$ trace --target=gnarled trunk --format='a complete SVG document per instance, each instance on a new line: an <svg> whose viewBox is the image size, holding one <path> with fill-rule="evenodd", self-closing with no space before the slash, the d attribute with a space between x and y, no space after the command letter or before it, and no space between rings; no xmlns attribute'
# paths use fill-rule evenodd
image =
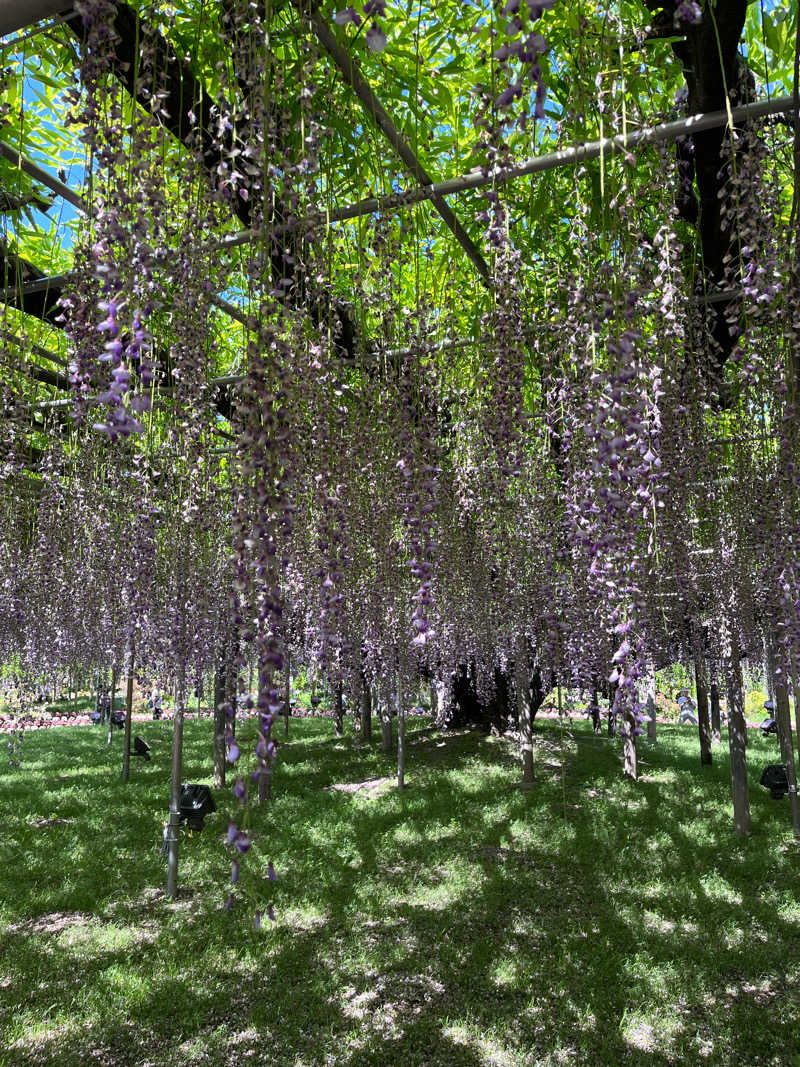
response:
<svg viewBox="0 0 800 1067"><path fill-rule="evenodd" d="M638 780L638 758L636 744L636 736L634 732L636 727L636 720L633 708L627 707L623 715L622 725L623 747L623 772L624 776L634 781Z"/></svg>

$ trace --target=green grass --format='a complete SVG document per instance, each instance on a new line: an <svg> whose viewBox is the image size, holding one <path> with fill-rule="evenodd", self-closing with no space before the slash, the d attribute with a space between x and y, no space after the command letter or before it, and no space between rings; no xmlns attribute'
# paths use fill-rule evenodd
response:
<svg viewBox="0 0 800 1067"><path fill-rule="evenodd" d="M800 852L791 842L787 802L775 803L756 783L761 766L778 760L775 745L756 736L749 747L754 835L743 843L733 838L725 750L716 749L714 767L700 770L695 733L665 727L656 746L641 745L642 782L622 782L616 745L578 725L571 737L552 722L536 723L537 785L528 793L516 788L517 764L507 742L468 734L411 733L408 758L408 790L345 793L327 787L392 775L393 757L333 737L331 720L293 720L292 743L281 750L271 804L252 818L256 844L242 868L257 901L273 901L278 921L255 931L252 904L223 912L230 863L221 842L232 806L224 792L205 832L181 844L181 895L173 905L163 901L164 869L158 848L169 780L169 725L136 724L153 746L152 764L134 763L134 779L125 790L119 783L120 735L108 751L103 729L67 728L25 737L21 768L0 771L0 1067L112 1065L379 1065L688 1064L795 1065L800 1018ZM187 723L185 780L209 781L210 722ZM280 877L274 887L263 878L271 857Z"/></svg>

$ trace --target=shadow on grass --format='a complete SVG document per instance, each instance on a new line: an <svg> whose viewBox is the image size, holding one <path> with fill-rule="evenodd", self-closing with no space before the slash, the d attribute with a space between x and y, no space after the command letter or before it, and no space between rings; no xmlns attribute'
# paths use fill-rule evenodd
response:
<svg viewBox="0 0 800 1067"><path fill-rule="evenodd" d="M6 924L57 911L80 916L56 934L7 932L0 964L1 1064L150 1064L389 1064L790 1064L800 1016L798 858L787 842L787 811L753 789L754 837L740 844L731 836L728 774L723 759L702 771L687 735L665 729L657 746L642 748L644 780L634 785L620 780L618 751L578 725L572 737L552 723L537 724L537 786L526 794L516 788L517 764L508 745L472 734L409 734L409 790L374 796L326 791L329 785L392 775L394 756L332 737L330 721L292 724L292 743L282 750L273 803L253 816L256 844L243 876L255 903L222 913L228 867L219 839L228 818L223 809L182 852L182 879L194 892L169 906L146 891L164 880L155 842L166 807L168 744L154 746L154 762L135 767L135 780L126 791L117 782L121 745L111 754L97 732L73 730L27 740L21 775L0 777L0 803L11 818L0 893ZM210 727L200 722L187 727L187 780L207 780ZM269 857L280 873L273 897L279 921L261 932L252 929L252 909L272 891L262 876ZM760 743L750 746L752 777L775 753ZM30 823L52 816L76 820L37 831Z"/></svg>

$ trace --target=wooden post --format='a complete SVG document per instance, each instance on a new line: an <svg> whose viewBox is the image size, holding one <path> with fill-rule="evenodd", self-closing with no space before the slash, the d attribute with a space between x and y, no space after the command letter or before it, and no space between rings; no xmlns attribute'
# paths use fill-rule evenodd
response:
<svg viewBox="0 0 800 1067"><path fill-rule="evenodd" d="M176 690L176 701L173 716L173 727L170 810L167 828L167 897L174 899L177 889L181 791L183 731L185 696L185 679L182 667Z"/></svg>
<svg viewBox="0 0 800 1067"><path fill-rule="evenodd" d="M534 783L533 742L529 686L529 668L527 642L525 635L520 634L517 639L515 654L515 681L521 752L522 784L527 785Z"/></svg>
<svg viewBox="0 0 800 1067"><path fill-rule="evenodd" d="M712 740L713 743L721 743L721 721L720 698L719 687L716 681L712 681L709 690L710 701Z"/></svg>
<svg viewBox="0 0 800 1067"><path fill-rule="evenodd" d="M746 724L744 714L744 695L738 642L736 635L731 634L731 646L726 663L728 707L728 730L735 829L738 836L744 837L750 835L751 827L746 758Z"/></svg>
<svg viewBox="0 0 800 1067"><path fill-rule="evenodd" d="M697 625L692 622L691 627L691 640L697 699L698 725L700 749L700 761L702 766L712 765L711 734L709 711L708 684L705 660L699 631Z"/></svg>
<svg viewBox="0 0 800 1067"><path fill-rule="evenodd" d="M128 783L130 775L132 714L134 676L133 678L134 655L134 642L132 636L128 643L127 668L126 703L124 735L122 779L123 785Z"/></svg>

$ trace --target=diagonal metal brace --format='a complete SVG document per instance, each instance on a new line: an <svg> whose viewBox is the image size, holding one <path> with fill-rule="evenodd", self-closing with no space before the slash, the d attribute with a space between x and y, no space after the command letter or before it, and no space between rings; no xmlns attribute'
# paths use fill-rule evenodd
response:
<svg viewBox="0 0 800 1067"><path fill-rule="evenodd" d="M294 0L295 5L310 21L316 35L365 109L385 136L410 173L421 185L430 186L434 184L433 179L402 135L368 83L359 72L351 54L340 45L329 25L316 9L306 15L299 0ZM477 246L442 196L434 194L429 199L445 223L454 235L476 269L484 283L491 285L491 275L487 264Z"/></svg>

